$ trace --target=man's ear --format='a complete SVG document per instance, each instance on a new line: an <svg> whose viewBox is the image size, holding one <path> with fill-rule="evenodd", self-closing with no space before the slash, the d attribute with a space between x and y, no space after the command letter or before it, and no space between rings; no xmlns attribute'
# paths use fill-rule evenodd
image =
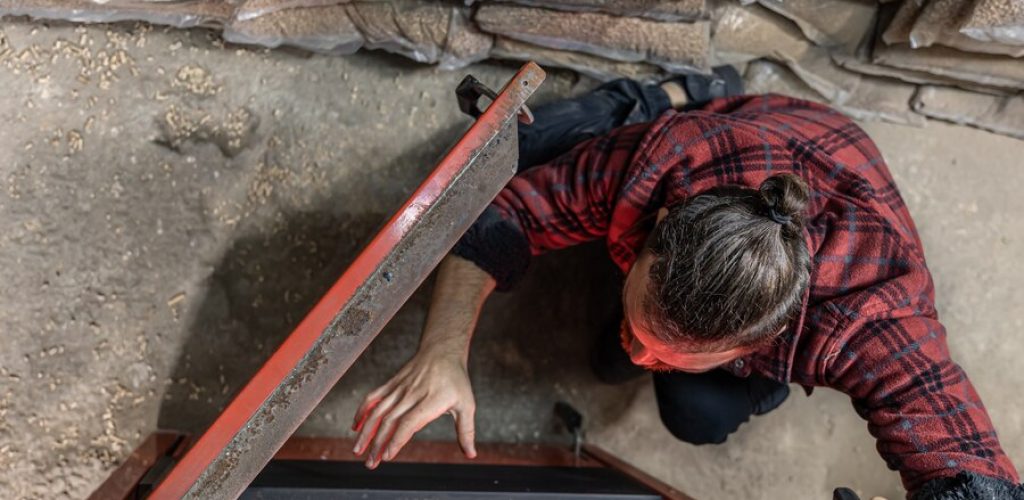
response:
<svg viewBox="0 0 1024 500"><path fill-rule="evenodd" d="M658 210L656 218L656 223L659 223L668 215L669 211L667 207L663 207Z"/></svg>

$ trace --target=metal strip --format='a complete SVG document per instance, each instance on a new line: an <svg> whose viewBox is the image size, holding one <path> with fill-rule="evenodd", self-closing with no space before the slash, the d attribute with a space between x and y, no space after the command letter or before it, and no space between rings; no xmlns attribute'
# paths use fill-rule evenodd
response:
<svg viewBox="0 0 1024 500"><path fill-rule="evenodd" d="M150 499L202 498L236 498L329 391L513 175L517 161L516 115L519 109L544 79L544 71L531 62L522 68L487 109L284 342L158 486Z"/></svg>
<svg viewBox="0 0 1024 500"><path fill-rule="evenodd" d="M466 458L459 445L453 441L432 441L412 440L404 446L401 454L388 463L440 463L447 464L549 466L574 467L575 458L571 450L566 447L539 443L490 443L484 442L476 444L477 456L472 459ZM355 444L355 438L333 438L292 436L275 455L274 460L316 460L339 461L364 461L352 454L352 449ZM585 468L604 466L589 457L582 457L578 466Z"/></svg>
<svg viewBox="0 0 1024 500"><path fill-rule="evenodd" d="M618 471L630 477L639 483L655 491L666 500L695 500L694 498L658 479L599 447L591 444L583 444L583 453L610 468Z"/></svg>
<svg viewBox="0 0 1024 500"><path fill-rule="evenodd" d="M186 436L178 433L165 431L156 431L134 450L132 454L89 496L87 500L126 500L135 498L135 491L139 483L159 459L173 454L186 440Z"/></svg>

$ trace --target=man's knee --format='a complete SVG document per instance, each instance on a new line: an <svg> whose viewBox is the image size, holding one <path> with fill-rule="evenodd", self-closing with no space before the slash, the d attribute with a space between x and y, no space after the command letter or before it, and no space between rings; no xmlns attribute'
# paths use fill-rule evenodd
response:
<svg viewBox="0 0 1024 500"><path fill-rule="evenodd" d="M680 440L694 444L719 444L725 442L728 436L737 430L741 424L748 421L753 411L749 394L749 380L737 378L725 372L715 371L701 374L690 374L679 372L657 374L654 378L660 416L667 429Z"/></svg>
<svg viewBox="0 0 1024 500"><path fill-rule="evenodd" d="M730 434L736 431L741 424L747 421L747 416L741 419L736 415L718 411L714 408L689 408L685 415L670 410L666 408L660 408L660 414L662 422L672 435L680 440L694 445L715 444L721 444L725 442Z"/></svg>

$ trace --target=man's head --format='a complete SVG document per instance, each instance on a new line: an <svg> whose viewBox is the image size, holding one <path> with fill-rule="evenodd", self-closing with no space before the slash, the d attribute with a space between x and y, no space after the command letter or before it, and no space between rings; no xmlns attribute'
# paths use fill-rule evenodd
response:
<svg viewBox="0 0 1024 500"><path fill-rule="evenodd" d="M697 372L708 370L762 346L780 333L798 309L809 280L810 258L802 233L802 213L808 201L808 190L804 182L794 175L783 174L767 178L758 189L731 186L713 189L662 212L646 246L627 277L624 292L624 303L631 340L630 355L637 364L653 367L669 367Z"/></svg>

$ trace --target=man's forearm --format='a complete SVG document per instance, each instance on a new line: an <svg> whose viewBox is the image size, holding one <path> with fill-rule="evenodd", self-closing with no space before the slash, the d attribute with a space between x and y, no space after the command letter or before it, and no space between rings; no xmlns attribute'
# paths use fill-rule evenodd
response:
<svg viewBox="0 0 1024 500"><path fill-rule="evenodd" d="M420 352L448 356L457 356L464 363L468 360L469 344L481 309L486 299L495 288L495 281L492 277L469 260L450 254L440 264L426 325L420 343Z"/></svg>
<svg viewBox="0 0 1024 500"><path fill-rule="evenodd" d="M469 261L450 254L440 265L431 306L418 352L386 383L368 394L355 414L352 429L358 433L354 453L358 455L366 454L366 465L371 469L396 456L412 436L431 421L446 413L454 415L459 443L468 459L476 457L474 424L475 404L467 368L469 344L481 306L495 287L495 282L490 275Z"/></svg>

